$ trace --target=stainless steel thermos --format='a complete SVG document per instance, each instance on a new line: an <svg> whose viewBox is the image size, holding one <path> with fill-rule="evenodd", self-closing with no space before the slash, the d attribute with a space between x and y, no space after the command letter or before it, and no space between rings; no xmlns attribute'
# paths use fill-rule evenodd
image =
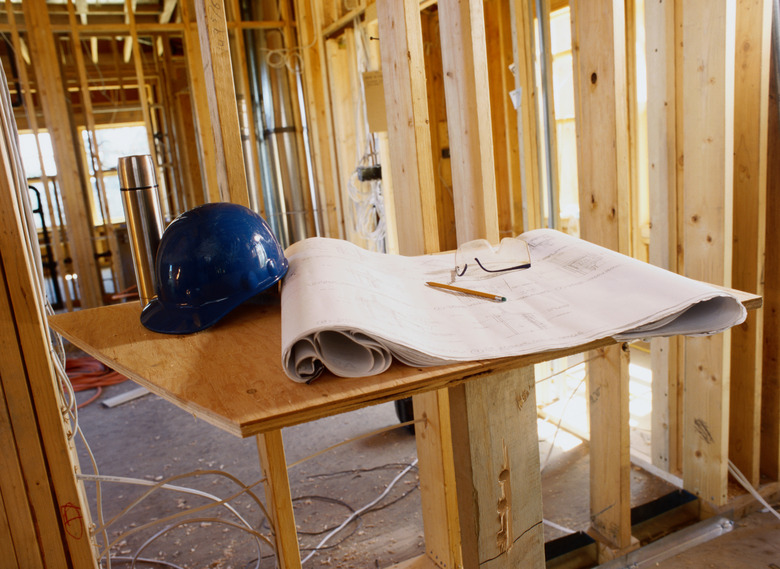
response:
<svg viewBox="0 0 780 569"><path fill-rule="evenodd" d="M118 158L118 172L120 187L124 208L139 294L142 308L155 296L155 256L164 228L159 199L158 186L154 166L150 155L132 155Z"/></svg>

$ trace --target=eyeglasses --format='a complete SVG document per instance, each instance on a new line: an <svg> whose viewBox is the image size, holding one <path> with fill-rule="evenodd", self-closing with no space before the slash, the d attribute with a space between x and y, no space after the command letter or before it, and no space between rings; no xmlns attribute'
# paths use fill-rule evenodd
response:
<svg viewBox="0 0 780 569"><path fill-rule="evenodd" d="M480 239L467 242L458 247L455 257L455 273L456 277L473 276L483 273L499 273L530 268L531 264L530 252L526 242L518 238L504 238L496 250L486 239Z"/></svg>

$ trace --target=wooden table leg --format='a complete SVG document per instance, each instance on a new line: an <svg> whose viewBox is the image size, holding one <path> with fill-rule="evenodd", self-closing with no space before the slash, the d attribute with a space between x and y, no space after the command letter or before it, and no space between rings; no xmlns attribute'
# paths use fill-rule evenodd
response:
<svg viewBox="0 0 780 569"><path fill-rule="evenodd" d="M265 479L265 486L266 506L271 517L269 521L273 525L279 566L284 569L301 569L301 561L288 476L286 459L284 450L281 430L275 430L257 436L257 443L261 465Z"/></svg>
<svg viewBox="0 0 780 569"><path fill-rule="evenodd" d="M453 457L458 501L462 560L464 569L530 568L540 569L545 568L540 467L533 367L527 367L517 370L503 371L451 388L449 394Z"/></svg>

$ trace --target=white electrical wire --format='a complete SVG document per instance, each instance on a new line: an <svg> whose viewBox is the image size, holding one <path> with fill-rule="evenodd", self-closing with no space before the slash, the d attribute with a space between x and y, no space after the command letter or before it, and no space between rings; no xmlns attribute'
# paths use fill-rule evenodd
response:
<svg viewBox="0 0 780 569"><path fill-rule="evenodd" d="M101 475L92 475L78 474L78 478L85 481L97 481L113 483L119 483L142 486L148 486L152 489L137 499L104 525L109 526L116 522L121 516L126 514L156 490L163 489L189 494L205 498L214 502L211 506L222 505L238 518L246 527L251 527L250 523L234 508L228 502L229 500L223 500L209 493L191 488L174 485L164 482L154 482L147 480L119 476ZM235 481L231 475L222 471L196 471L177 477L193 476L211 474L223 474ZM251 494L251 489L262 481L249 485L240 484L247 494ZM256 495L252 494L256 503L262 504ZM240 495L240 492L231 497L230 500Z"/></svg>
<svg viewBox="0 0 780 569"><path fill-rule="evenodd" d="M416 466L418 460L416 457L407 467L392 480L381 494L371 502L350 514L340 525L323 538L319 544L301 561L301 565L310 559L335 535L347 526L353 520L358 516L375 505L385 497L397 482L405 476L410 470Z"/></svg>
<svg viewBox="0 0 780 569"><path fill-rule="evenodd" d="M728 470L741 485L760 503L771 513L780 520L780 513L771 506L758 492L744 475L730 459L728 462Z"/></svg>
<svg viewBox="0 0 780 569"><path fill-rule="evenodd" d="M571 534L576 533L575 530L562 526L558 524L547 519L543 519L543 523L548 526L561 532L567 534Z"/></svg>
<svg viewBox="0 0 780 569"><path fill-rule="evenodd" d="M217 523L229 526L248 533L257 538L267 539L262 534L250 528L245 527L230 521L217 518L187 518L176 523L161 530L144 542L139 548L132 560L131 565L131 569L135 569L137 561L140 561L139 557L143 550L164 534L177 527L192 523ZM258 553L258 557L255 565L255 569L259 569L261 560L260 550Z"/></svg>
<svg viewBox="0 0 780 569"><path fill-rule="evenodd" d="M196 513L218 506L226 504L242 494L247 494L253 497L254 501L259 504L266 518L270 524L270 519L264 507L257 497L250 491L252 486L260 483L260 480L254 484L249 486L241 484L241 489L237 492L225 499L221 499L214 497L216 501L184 511L173 514L166 517L131 528L110 542L101 554L102 555L108 556L111 548L120 540L134 534L149 528L176 520L185 516L191 516ZM155 487L146 493L138 500L126 508L106 525L111 525L117 518L126 513L140 501L165 484L173 480L190 476L201 474L201 472L218 473L232 479L236 478L223 471L202 471L200 472L188 473L175 476L155 484ZM262 538L273 550L274 544L264 536ZM248 529L254 531L248 523Z"/></svg>

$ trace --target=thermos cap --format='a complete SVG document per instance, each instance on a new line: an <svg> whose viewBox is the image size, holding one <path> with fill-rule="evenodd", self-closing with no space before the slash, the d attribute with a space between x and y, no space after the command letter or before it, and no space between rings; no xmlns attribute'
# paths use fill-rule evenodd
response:
<svg viewBox="0 0 780 569"><path fill-rule="evenodd" d="M151 156L149 155L134 155L130 156L119 157L117 166L120 186L120 190L129 190L153 187L157 186L156 176Z"/></svg>

